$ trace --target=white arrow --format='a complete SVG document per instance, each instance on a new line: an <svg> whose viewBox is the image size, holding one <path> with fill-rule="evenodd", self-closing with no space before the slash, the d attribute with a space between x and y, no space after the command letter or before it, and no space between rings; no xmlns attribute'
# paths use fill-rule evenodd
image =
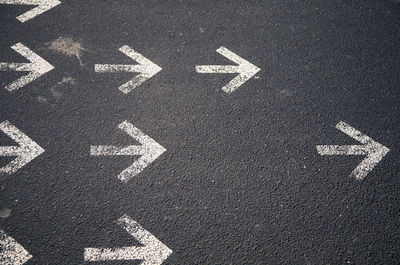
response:
<svg viewBox="0 0 400 265"><path fill-rule="evenodd" d="M4 231L0 229L0 249L2 250L0 253L0 264L9 265L21 265L28 261L28 260L33 257L16 241L11 237L7 235Z"/></svg>
<svg viewBox="0 0 400 265"><path fill-rule="evenodd" d="M29 63L0 63L0 71L26 71L31 73L18 79L5 87L9 92L14 91L20 88L33 81L39 77L54 69L54 67L42 58L21 43L18 43L10 47L14 50L23 56L31 62Z"/></svg>
<svg viewBox="0 0 400 265"><path fill-rule="evenodd" d="M370 138L359 131L355 129L349 125L341 121L336 126L337 129L348 135L358 141L364 145L346 145L342 146L336 145L320 145L316 146L317 150L320 155L363 155L367 156L353 171L350 176L360 180L364 179L367 175L382 159L390 150L386 147L374 141Z"/></svg>
<svg viewBox="0 0 400 265"><path fill-rule="evenodd" d="M104 64L95 64L95 72L103 73L108 72L112 73L121 72L126 72L141 73L132 79L119 87L119 90L126 94L162 70L162 68L152 62L131 48L129 46L125 45L118 50L139 63L139 65L126 65Z"/></svg>
<svg viewBox="0 0 400 265"><path fill-rule="evenodd" d="M91 146L90 154L94 156L102 156L106 155L111 156L124 156L131 155L129 156L138 155L142 156L130 166L119 174L118 177L121 181L127 182L132 178L137 175L162 154L166 149L160 145L151 138L144 134L130 123L125 121L118 125L118 127L140 143L140 146L132 145L125 147L120 147L103 145L99 146Z"/></svg>
<svg viewBox="0 0 400 265"><path fill-rule="evenodd" d="M233 79L226 85L221 89L229 94L237 89L248 80L261 70L261 69L250 63L231 51L224 47L221 47L215 51L219 53L237 64L236 66L232 65L204 65L196 66L196 71L199 73L237 73L240 74Z"/></svg>
<svg viewBox="0 0 400 265"><path fill-rule="evenodd" d="M119 219L117 223L131 235L141 243L144 247L136 247L106 248L85 248L84 257L84 261L99 261L122 260L143 260L142 265L160 265L173 252L171 250L145 229L139 224L128 216L124 215Z"/></svg>
<svg viewBox="0 0 400 265"><path fill-rule="evenodd" d="M25 22L47 11L60 4L61 4L61 2L57 0L0 0L0 4L22 5L36 5L38 6L29 11L17 17L17 19L21 22Z"/></svg>
<svg viewBox="0 0 400 265"><path fill-rule="evenodd" d="M3 121L5 122L0 123L0 130L2 131L15 141L20 146L0 146L0 156L13 156L17 158L12 161L5 166L0 169L0 173L5 173L10 174L14 173L21 168L41 154L45 151L40 146L27 136L19 130L8 121Z"/></svg>

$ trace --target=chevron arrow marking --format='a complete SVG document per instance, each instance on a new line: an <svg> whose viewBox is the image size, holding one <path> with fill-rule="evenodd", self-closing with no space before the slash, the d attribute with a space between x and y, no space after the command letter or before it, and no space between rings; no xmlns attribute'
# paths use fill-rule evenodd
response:
<svg viewBox="0 0 400 265"><path fill-rule="evenodd" d="M132 79L119 87L119 90L126 94L128 93L159 72L163 69L152 62L128 46L126 45L118 49L123 53L139 63L139 65L127 65L105 64L95 64L95 72L101 73L105 73L107 72L111 73L122 72L126 72L141 73Z"/></svg>
<svg viewBox="0 0 400 265"><path fill-rule="evenodd" d="M0 173L5 173L10 174L14 173L21 168L41 154L46 150L43 149L31 139L19 130L8 121L3 121L5 122L0 123L0 130L2 131L15 141L20 146L0 146L0 156L16 156L17 158L12 161L8 164L0 169Z"/></svg>
<svg viewBox="0 0 400 265"><path fill-rule="evenodd" d="M239 65L204 65L196 66L196 72L201 73L235 73L239 74L226 85L221 89L229 94L237 89L248 80L253 77L256 73L260 71L261 69L252 64L231 51L224 47L221 47L215 51Z"/></svg>
<svg viewBox="0 0 400 265"><path fill-rule="evenodd" d="M39 77L54 69L54 67L42 58L21 43L18 43L10 47L14 50L23 56L31 62L29 63L0 63L0 71L24 71L29 72L29 74L18 79L5 87L9 92L14 91L20 88L33 81Z"/></svg>
<svg viewBox="0 0 400 265"><path fill-rule="evenodd" d="M320 145L316 146L317 152L321 155L365 155L366 157L353 171L350 176L360 180L364 179L367 175L383 158L390 150L386 147L376 142L369 137L363 134L349 125L341 121L336 126L337 129L348 135L364 145L345 145L341 146L337 145Z"/></svg>
<svg viewBox="0 0 400 265"><path fill-rule="evenodd" d="M104 145L96 146L91 146L90 154L93 156L132 156L136 155L141 157L130 166L119 174L118 177L121 181L127 182L132 178L137 175L162 154L167 150L148 136L144 134L130 123L124 120L118 127L137 141L142 145L138 146L134 145L130 145L126 147L120 147Z"/></svg>
<svg viewBox="0 0 400 265"><path fill-rule="evenodd" d="M84 261L100 261L123 260L142 260L141 265L159 265L163 263L173 251L171 250L150 233L139 224L128 216L124 215L116 222L133 237L139 241L144 247L137 247L133 246L129 247L113 248L85 248L84 255Z"/></svg>

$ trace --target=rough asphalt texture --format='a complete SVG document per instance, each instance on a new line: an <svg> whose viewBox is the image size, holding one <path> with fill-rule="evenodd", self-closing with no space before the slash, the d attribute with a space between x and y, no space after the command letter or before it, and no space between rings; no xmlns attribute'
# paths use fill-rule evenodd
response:
<svg viewBox="0 0 400 265"><path fill-rule="evenodd" d="M13 175L1 175L0 208L11 209L10 217L0 218L0 227L27 249L33 257L25 264L83 264L84 247L118 247L139 244L115 223L125 213L174 251L164 264L397 264L400 259L400 143L400 70L400 2L395 0L347 1L316 1L304 0L240 1L64 0L62 4L23 24L14 18L33 7L27 6L0 5L0 62L25 62L24 58L9 48L16 43L21 42L53 65L55 69L12 94L3 87L25 73L0 72L0 121L8 120L44 148L44 153ZM168 150L127 185L115 177L134 161L134 157L95 157L89 155L90 145L122 145L135 144L130 137L116 127L126 119ZM314 146L324 144L358 144L353 139L334 128L339 121L344 121L391 150L362 182L349 177L352 170L363 160L364 156L319 156ZM133 77L132 73L94 73L94 64L136 64L117 49L127 44L161 67L162 71L127 95L118 90L119 86ZM197 74L195 65L233 64L214 51L222 45L263 70L230 95L220 89L235 76L228 74ZM14 145L12 141L1 132L0 145ZM139 260L128 262L105 262L96 264L141 264ZM0 158L2 166L12 158Z"/></svg>

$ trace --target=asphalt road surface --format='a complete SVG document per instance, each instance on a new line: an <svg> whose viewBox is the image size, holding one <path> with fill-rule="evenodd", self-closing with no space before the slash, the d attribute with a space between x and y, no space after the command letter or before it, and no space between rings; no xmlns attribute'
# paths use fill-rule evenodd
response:
<svg viewBox="0 0 400 265"><path fill-rule="evenodd" d="M0 1L0 169L0 264L357 264L398 264L400 259L400 69L400 2L396 0L350 1L322 1L296 0L240 1L66 0L42 2L39 8L25 3L38 4L39 0L19 1Z"/></svg>

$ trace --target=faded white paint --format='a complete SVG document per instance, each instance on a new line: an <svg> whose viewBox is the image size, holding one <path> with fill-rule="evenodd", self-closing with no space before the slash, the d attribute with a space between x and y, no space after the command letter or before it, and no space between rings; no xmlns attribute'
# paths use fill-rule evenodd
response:
<svg viewBox="0 0 400 265"><path fill-rule="evenodd" d="M129 247L113 248L85 248L84 255L84 261L100 261L123 260L142 260L141 265L159 265L163 263L172 252L172 251L149 232L143 228L140 224L133 220L129 216L125 215L119 219L117 223L133 237L141 243L144 247L137 247L133 246Z"/></svg>
<svg viewBox="0 0 400 265"><path fill-rule="evenodd" d="M21 168L41 154L45 151L40 146L27 136L19 130L8 121L3 121L0 125L0 130L2 131L16 142L20 146L0 146L0 156L16 156L17 158L12 161L5 166L0 169L0 173L5 173L10 174L14 173Z"/></svg>
<svg viewBox="0 0 400 265"><path fill-rule="evenodd" d="M21 265L28 261L32 257L28 251L23 248L20 244L11 237L7 235L4 231L0 229L0 264L5 265Z"/></svg>
<svg viewBox="0 0 400 265"><path fill-rule="evenodd" d="M47 11L60 4L61 4L61 2L57 0L0 0L0 4L22 5L36 5L38 6L34 8L17 17L17 19L21 22L25 22Z"/></svg>
<svg viewBox="0 0 400 265"><path fill-rule="evenodd" d="M358 141L364 145L345 145L341 146L337 145L320 145L316 146L317 152L321 155L365 155L367 156L353 171L350 176L360 180L364 179L367 175L382 159L390 150L386 147L374 141L369 137L363 134L349 125L344 122L340 121L336 126L337 129L348 135Z"/></svg>
<svg viewBox="0 0 400 265"><path fill-rule="evenodd" d="M29 74L18 79L5 87L9 92L14 91L22 87L36 79L41 76L55 68L42 58L21 43L18 43L10 47L14 50L26 58L31 63L0 63L0 71L24 71L29 72Z"/></svg>
<svg viewBox="0 0 400 265"><path fill-rule="evenodd" d="M126 45L118 49L123 53L139 63L139 65L126 65L104 64L95 64L95 72L103 73L107 72L111 73L122 72L126 72L141 73L132 79L119 87L119 90L126 94L162 70L162 68L152 62L128 46Z"/></svg>
<svg viewBox="0 0 400 265"><path fill-rule="evenodd" d="M196 72L201 73L236 73L240 74L233 79L226 85L221 89L226 92L230 93L234 91L240 87L244 83L251 78L258 72L261 70L261 69L252 64L246 60L245 60L236 54L224 47L221 47L215 51L219 53L237 64L236 66L232 65L225 66L219 65L206 65L196 66Z"/></svg>
<svg viewBox="0 0 400 265"><path fill-rule="evenodd" d="M131 156L136 155L140 155L140 158L134 162L131 166L126 169L119 174L118 177L121 181L127 182L132 178L137 175L162 154L167 150L148 136L144 134L130 123L124 120L118 127L140 143L140 146L130 145L126 147L120 147L105 145L95 146L91 146L90 154L94 156L114 156L129 155Z"/></svg>

